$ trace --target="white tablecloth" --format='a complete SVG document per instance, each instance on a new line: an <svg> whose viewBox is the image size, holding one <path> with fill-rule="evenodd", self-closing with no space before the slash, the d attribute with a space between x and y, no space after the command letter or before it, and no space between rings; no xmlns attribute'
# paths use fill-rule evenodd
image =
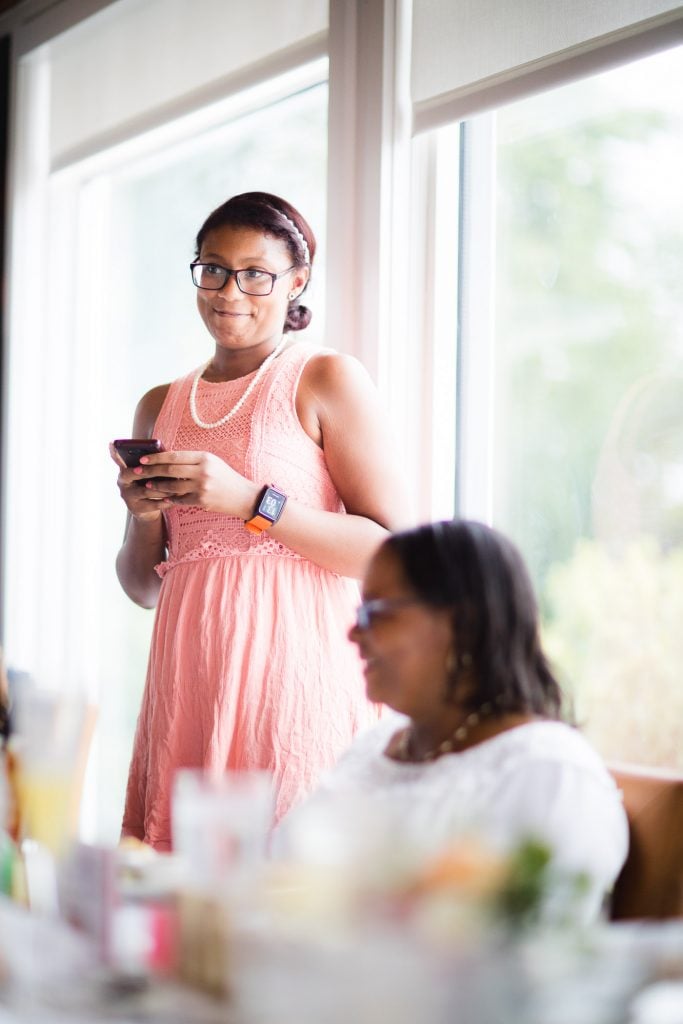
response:
<svg viewBox="0 0 683 1024"><path fill-rule="evenodd" d="M32 915L17 905L0 897L0 1024L100 1024L111 1021L127 1024L231 1024L231 1016L226 1005L168 979L143 981L131 980L125 985L99 964L95 945L87 937L61 921Z"/></svg>
<svg viewBox="0 0 683 1024"><path fill-rule="evenodd" d="M236 935L231 957L234 997L230 1004L213 999L170 980L153 980L139 987L117 984L98 962L93 943L61 921L39 918L0 898L0 1024L219 1024L479 1024L683 1024L683 984L667 982L667 991L651 988L662 976L683 979L683 923L603 925L585 935L538 935L514 946L495 944L432 951L405 941L399 928L362 936L329 935L316 941L305 935L284 937L254 926Z"/></svg>

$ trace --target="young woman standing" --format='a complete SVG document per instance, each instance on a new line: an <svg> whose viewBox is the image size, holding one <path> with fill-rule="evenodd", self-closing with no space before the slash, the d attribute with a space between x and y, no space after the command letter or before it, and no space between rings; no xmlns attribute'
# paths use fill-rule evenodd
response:
<svg viewBox="0 0 683 1024"><path fill-rule="evenodd" d="M148 670L129 777L123 831L162 849L170 849L170 793L176 768L268 769L276 780L278 818L315 786L321 771L332 765L355 732L377 714L365 697L359 658L344 634L353 618L359 577L388 530L397 528L401 489L375 390L364 368L353 358L293 340L290 334L308 325L311 314L299 301L308 283L316 241L306 221L290 203L268 193L247 193L231 198L208 217L198 234L192 272L199 312L215 344L211 360L175 383L152 389L139 402L132 431L136 437L159 437L166 451L146 457L135 470L120 465L119 488L130 514L116 569L125 592L140 605L157 608Z"/></svg>

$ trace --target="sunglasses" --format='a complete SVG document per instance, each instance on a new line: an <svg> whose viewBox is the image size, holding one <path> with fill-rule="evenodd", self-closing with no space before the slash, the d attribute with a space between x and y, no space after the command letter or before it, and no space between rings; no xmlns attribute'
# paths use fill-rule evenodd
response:
<svg viewBox="0 0 683 1024"><path fill-rule="evenodd" d="M403 606L420 604L424 603L416 598L405 597L401 598L372 599L362 602L356 610L356 628L363 631L371 628L375 619L379 618Z"/></svg>

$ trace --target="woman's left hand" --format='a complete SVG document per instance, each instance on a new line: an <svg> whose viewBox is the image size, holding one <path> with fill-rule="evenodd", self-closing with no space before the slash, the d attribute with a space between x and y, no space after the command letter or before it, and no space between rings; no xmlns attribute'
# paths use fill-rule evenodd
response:
<svg viewBox="0 0 683 1024"><path fill-rule="evenodd" d="M219 457L211 453L194 451L172 451L143 457L135 473L143 480L152 497L167 498L175 505L189 505L246 519L252 515L261 488L234 470Z"/></svg>

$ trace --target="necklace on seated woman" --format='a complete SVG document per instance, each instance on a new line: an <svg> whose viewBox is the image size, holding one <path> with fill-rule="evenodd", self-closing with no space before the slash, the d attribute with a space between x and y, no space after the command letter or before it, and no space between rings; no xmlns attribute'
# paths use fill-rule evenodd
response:
<svg viewBox="0 0 683 1024"><path fill-rule="evenodd" d="M484 719L502 712L499 700L483 702L475 711L468 714L462 723L454 730L452 734L435 747L422 753L418 753L413 749L414 731L413 727L409 726L400 735L391 756L396 760L407 762L420 763L434 760L443 755L455 751L456 747L462 747L472 730Z"/></svg>

